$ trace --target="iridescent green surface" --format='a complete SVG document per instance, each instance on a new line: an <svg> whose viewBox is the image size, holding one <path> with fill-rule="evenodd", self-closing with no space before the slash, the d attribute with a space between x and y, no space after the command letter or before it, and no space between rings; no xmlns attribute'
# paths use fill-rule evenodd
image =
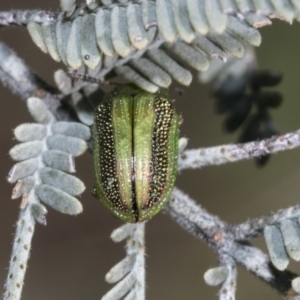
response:
<svg viewBox="0 0 300 300"><path fill-rule="evenodd" d="M108 94L104 102L100 104L96 111L93 129L94 147L93 154L94 158L95 188L96 195L115 216L127 222L140 222L151 218L162 209L169 199L176 179L177 171L179 129L178 128L178 116L173 105L170 101L166 90L162 90L154 94L149 93L130 85L125 85Z"/></svg>

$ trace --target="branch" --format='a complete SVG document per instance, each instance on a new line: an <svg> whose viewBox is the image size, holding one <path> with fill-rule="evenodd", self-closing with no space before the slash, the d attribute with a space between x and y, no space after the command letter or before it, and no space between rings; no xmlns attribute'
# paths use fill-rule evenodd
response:
<svg viewBox="0 0 300 300"><path fill-rule="evenodd" d="M181 191L175 188L173 192L171 200L165 209L176 222L185 230L206 243L214 250L218 253L221 264L227 256L232 258L235 262L239 264L271 286L284 296L292 292L291 281L298 276L290 271L279 271L272 266L268 257L260 250L250 245L243 244L236 240L232 231L232 227L214 216L210 214ZM231 272L231 281L234 280L235 271ZM229 260L225 265L235 265ZM219 298L223 300L228 298ZM234 292L231 289L231 294ZM227 280L223 283L226 284ZM290 298L296 300L296 298Z"/></svg>
<svg viewBox="0 0 300 300"><path fill-rule="evenodd" d="M55 116L57 120L66 120L73 121L78 119L72 114L72 111L61 103L63 96L57 89L49 85L38 76L30 70L30 68L26 65L22 59L18 57L16 53L6 45L0 42L0 81L14 93L21 97L24 101L31 97L38 97L44 102L47 107Z"/></svg>
<svg viewBox="0 0 300 300"><path fill-rule="evenodd" d="M227 271L227 276L224 282L221 287L220 291L219 292L219 300L235 300L235 295L237 279L237 272L236 263L232 257L226 253L221 252L219 255L220 265L225 266Z"/></svg>
<svg viewBox="0 0 300 300"><path fill-rule="evenodd" d="M279 152L296 148L300 146L300 130L298 130L293 132L263 140L240 144L232 144L213 147L188 150L184 151L179 158L179 170L191 168L193 169L200 168L205 166L218 165L252 158Z"/></svg>
<svg viewBox="0 0 300 300"><path fill-rule="evenodd" d="M32 206L38 202L33 191L28 198L28 204L25 209L22 209L17 223L17 228L10 262L8 278L5 284L5 293L3 298L4 300L17 299L21 298L22 289L24 284L24 279L31 247L31 242L33 235L36 222L32 213Z"/></svg>
<svg viewBox="0 0 300 300"><path fill-rule="evenodd" d="M300 295L296 296L292 289L291 284L292 280L298 277L298 275L294 273L287 270L283 271L277 270L271 263L267 255L260 250L252 246L236 243L235 245L236 247L232 249L235 254L234 258L237 263L244 267L250 272L268 284L276 290L287 299L299 300L299 296Z"/></svg>
<svg viewBox="0 0 300 300"><path fill-rule="evenodd" d="M251 240L262 235L266 226L277 225L286 220L297 220L300 216L300 204L292 207L285 209L280 210L267 216L259 217L261 218L252 219L238 225L234 226L233 231L236 240L247 241Z"/></svg>
<svg viewBox="0 0 300 300"><path fill-rule="evenodd" d="M13 11L0 12L0 27L15 26L13 25L25 26L30 22L35 22L39 23L48 22L53 22L57 21L59 14L54 12L41 11L37 10L11 10Z"/></svg>

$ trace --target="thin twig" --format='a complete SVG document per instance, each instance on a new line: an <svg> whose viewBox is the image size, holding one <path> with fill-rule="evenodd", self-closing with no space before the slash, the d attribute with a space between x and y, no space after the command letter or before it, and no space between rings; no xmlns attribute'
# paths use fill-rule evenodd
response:
<svg viewBox="0 0 300 300"><path fill-rule="evenodd" d="M225 265L228 271L228 275L226 280L225 281L222 285L219 292L219 300L235 300L235 296L237 279L237 274L236 263L233 258L226 253L219 253L219 257L220 263L221 265Z"/></svg>
<svg viewBox="0 0 300 300"><path fill-rule="evenodd" d="M280 210L267 216L265 216L258 218L252 219L237 225L233 227L232 231L234 235L236 240L245 241L249 241L262 235L265 227L272 225L277 225L281 222L285 220L290 220L294 219L297 220L300 216L300 204L292 207Z"/></svg>
<svg viewBox="0 0 300 300"><path fill-rule="evenodd" d="M35 220L32 214L31 208L32 204L37 203L36 197L33 190L28 197L28 202L25 209L21 210L17 225L16 233L14 241L12 253L10 261L9 270L7 280L5 284L5 292L3 298L5 300L16 300L20 299L24 283L24 279L25 275L31 247L31 241L33 236L35 225Z"/></svg>
<svg viewBox="0 0 300 300"><path fill-rule="evenodd" d="M0 79L4 85L11 89L12 92L19 95L23 100L27 100L28 98L33 96L41 98L42 97L51 96L52 101L48 105L52 107L51 111L55 111L60 104L59 99L60 95L58 90L50 86L44 81L30 70L30 69L21 58L19 58L15 52L6 45L4 43L0 43ZM53 98L55 94L57 98ZM46 95L50 93L52 95Z"/></svg>
<svg viewBox="0 0 300 300"><path fill-rule="evenodd" d="M132 272L135 274L136 281L132 292L135 294L135 299L139 299L144 300L145 298L145 292L146 288L145 283L145 222L137 224L134 232L131 239L127 241L126 248L127 255L135 254L136 257Z"/></svg>
<svg viewBox="0 0 300 300"><path fill-rule="evenodd" d="M239 264L271 286L284 296L291 292L291 280L298 276L290 271L278 271L272 266L268 256L258 249L250 245L245 245L235 240L231 226L222 221L218 218L210 214L200 206L195 203L191 198L176 188L173 192L171 200L165 209L176 222L184 229L196 237L204 241L215 251L220 255L227 255L232 258L235 262Z"/></svg>
<svg viewBox="0 0 300 300"><path fill-rule="evenodd" d="M13 10L11 11L4 11L0 12L0 27L14 26L17 25L21 26L25 26L30 22L44 23L45 22L55 22L57 19L59 15L58 13L45 11L33 10Z"/></svg>
<svg viewBox="0 0 300 300"><path fill-rule="evenodd" d="M200 168L206 166L218 165L252 158L296 148L300 146L300 130L299 130L282 135L273 137L268 139L241 144L230 144L213 147L188 150L184 151L179 158L179 170L193 168L191 169Z"/></svg>
<svg viewBox="0 0 300 300"><path fill-rule="evenodd" d="M71 109L65 106L60 102L63 96L57 89L49 85L38 76L32 72L22 59L18 57L16 53L6 45L0 41L0 81L14 93L21 97L21 99L26 100L30 97L38 97L44 102L47 107L55 116L58 121L63 120L77 120Z"/></svg>

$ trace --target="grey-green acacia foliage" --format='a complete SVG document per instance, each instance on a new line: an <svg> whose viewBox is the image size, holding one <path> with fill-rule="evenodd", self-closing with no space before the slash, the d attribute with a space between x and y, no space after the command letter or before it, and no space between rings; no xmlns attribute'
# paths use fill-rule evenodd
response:
<svg viewBox="0 0 300 300"><path fill-rule="evenodd" d="M272 17L289 22L300 19L300 0L135 0L87 0L80 3L74 0L61 0L61 13L34 10L0 12L0 26L25 26L35 44L56 61L62 61L69 69L69 73L59 69L54 76L58 88L51 87L32 72L16 54L4 44L0 42L0 79L9 88L27 101L28 109L35 123L19 125L14 132L15 137L20 143L11 149L10 157L17 162L10 171L8 181L15 184L11 198L22 198L20 212L5 289L4 299L20 299L34 230L36 223L46 225L47 205L62 213L74 215L81 213L83 207L76 197L82 194L85 188L84 183L71 173L75 172L74 157L79 156L92 146L89 127L93 124L94 112L104 95L100 85L120 77L151 93L170 86L173 79L182 85L189 86L192 80L192 70L203 72L198 76L202 82L216 81L215 94L219 113L228 114L225 123L227 131L233 131L241 127L246 119L250 119L248 127L244 127L239 141L243 143L207 148L186 150L187 138L179 141L179 170L222 164L256 157L259 164L265 164L269 154L300 147L300 132L296 131L280 136L273 136L278 133L268 110L281 104L281 95L275 92L265 92L263 88L274 86L280 82L281 75L270 72L262 72L258 70L252 46L260 46L261 39L258 28L272 24ZM217 253L219 265L208 270L203 276L208 285L219 286L219 300L235 300L237 265L241 266L276 289L284 299L300 299L300 277L286 269L290 259L300 261L300 230L299 225L300 207L296 206L233 226L210 214L179 189L174 188L170 202L164 210L188 232L207 243ZM108 283L117 283L102 299L109 300L128 299L145 300L145 252L144 233L145 223L124 225L112 232L112 240L116 242L126 241L126 257L109 271L105 279ZM264 235L270 256L250 244L251 239ZM249 113L254 105L258 111L255 115Z"/></svg>

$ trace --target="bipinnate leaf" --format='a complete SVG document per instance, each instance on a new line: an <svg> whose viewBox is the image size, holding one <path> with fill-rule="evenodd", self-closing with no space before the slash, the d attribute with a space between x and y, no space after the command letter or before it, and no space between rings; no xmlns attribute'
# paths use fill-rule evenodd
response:
<svg viewBox="0 0 300 300"><path fill-rule="evenodd" d="M290 22L295 19L299 19L299 5L296 0L292 0L293 4L288 3L284 0L272 0L266 9L266 1L255 1L255 5L247 1L191 0L176 0L138 1L133 3L125 1L87 1L85 6L78 6L74 0L61 0L61 7L65 14L52 23L39 24L30 22L27 27L33 40L44 52L48 52L55 61L61 60L70 67L76 70L80 68L86 74L93 70L93 77L101 79L117 74L121 75L145 90L155 92L155 87L169 87L172 78L185 85L190 85L192 76L188 68L203 71L207 70L209 66L208 57L220 58L225 61L228 53L237 57L243 57L245 44L259 46L261 42L261 36L257 28L272 24L270 19L276 17ZM160 50L164 52L149 55L148 51ZM184 73L188 75L185 79ZM183 66L182 61L187 65Z"/></svg>
<svg viewBox="0 0 300 300"><path fill-rule="evenodd" d="M76 215L82 212L82 205L73 195L79 195L84 191L85 187L83 183L77 178L64 172L75 172L75 167L72 154L77 155L82 154L87 147L84 139L89 139L90 135L89 128L81 124L62 122L55 126L55 117L48 109L41 99L32 97L28 99L27 104L30 113L36 122L42 123L40 124L23 124L17 127L14 132L17 140L23 142L13 147L9 153L12 159L16 161L22 161L15 164L10 171L7 179L11 183L17 182L12 193L12 199L22 197L20 208L20 216L17 223L16 236L14 240L13 250L9 268L9 274L5 286L5 292L4 299L20 299L28 259L34 230L36 222L42 225L47 225L46 217L47 209L41 202L42 202L63 213L71 215ZM49 149L49 144L60 149L71 152L71 154L62 151ZM49 53L54 50L49 48ZM49 40L47 46L49 47Z"/></svg>
<svg viewBox="0 0 300 300"><path fill-rule="evenodd" d="M21 161L13 166L8 176L8 181L12 183L17 182L13 190L12 199L18 198L22 196L22 209L26 208L29 204L32 210L32 214L38 223L46 225L46 208L38 202L40 200L49 205L60 212L75 215L82 211L82 206L78 200L73 197L82 194L85 189L83 182L76 177L68 174L65 172L71 173L75 171L74 157L84 153L87 147L85 140L90 139L90 129L85 125L74 122L55 122L56 120L45 104L38 98L28 98L27 105L30 113L36 121L42 124L23 124L17 127L14 132L17 139L23 142L13 147L10 151L11 158L16 161Z"/></svg>

